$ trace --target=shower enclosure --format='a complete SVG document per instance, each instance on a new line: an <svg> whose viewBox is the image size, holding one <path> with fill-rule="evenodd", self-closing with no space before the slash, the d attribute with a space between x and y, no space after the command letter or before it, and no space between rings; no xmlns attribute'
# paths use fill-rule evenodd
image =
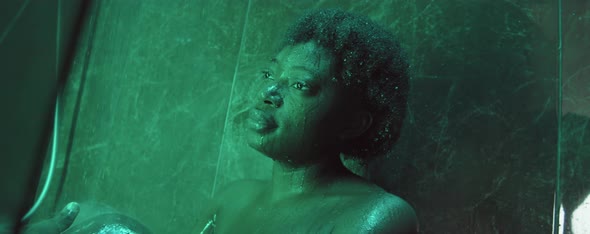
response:
<svg viewBox="0 0 590 234"><path fill-rule="evenodd" d="M240 136L251 83L263 64L272 56L286 27L306 10L335 7L365 15L389 28L396 36L409 55L412 73L409 109L400 140L389 153L369 162L345 161L349 168L409 202L417 212L422 233L590 233L590 127L590 2L549 0L356 1L186 0L162 1L158 0L92 1L78 44L66 85L60 100L56 161L49 191L33 220L45 219L71 201L103 203L142 222L156 233L197 233L203 228L195 226L207 200L230 182L245 178L266 179L270 177L271 160L246 146ZM53 0L57 15L68 13L62 8L65 1ZM40 182L45 180L50 162L46 160Z"/></svg>

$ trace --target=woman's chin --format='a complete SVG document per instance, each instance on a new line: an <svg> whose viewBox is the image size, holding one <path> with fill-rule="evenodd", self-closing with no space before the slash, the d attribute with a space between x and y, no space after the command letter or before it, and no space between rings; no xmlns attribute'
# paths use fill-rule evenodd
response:
<svg viewBox="0 0 590 234"><path fill-rule="evenodd" d="M260 151L260 146L259 144L252 141L252 139L248 139L247 144L250 147L258 151Z"/></svg>
<svg viewBox="0 0 590 234"><path fill-rule="evenodd" d="M246 135L246 142L248 146L258 151L261 151L265 142L266 138L265 134L261 134L256 131L252 130L253 129L248 129L245 135Z"/></svg>

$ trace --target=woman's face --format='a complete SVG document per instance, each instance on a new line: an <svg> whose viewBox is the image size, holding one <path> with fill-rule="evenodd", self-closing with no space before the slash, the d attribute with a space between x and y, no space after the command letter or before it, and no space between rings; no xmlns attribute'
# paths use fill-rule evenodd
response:
<svg viewBox="0 0 590 234"><path fill-rule="evenodd" d="M313 43L307 43L284 48L276 57L272 59L268 67L257 77L253 99L254 104L249 113L249 117L246 122L248 129L248 145L274 159L295 164L308 164L323 160L322 156L332 154L338 150L336 137L347 97L344 91L332 81L332 57L327 51Z"/></svg>

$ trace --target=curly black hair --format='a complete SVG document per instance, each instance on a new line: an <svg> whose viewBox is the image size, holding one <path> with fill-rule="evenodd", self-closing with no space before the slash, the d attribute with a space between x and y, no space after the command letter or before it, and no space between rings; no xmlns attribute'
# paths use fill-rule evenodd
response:
<svg viewBox="0 0 590 234"><path fill-rule="evenodd" d="M328 50L335 59L335 76L336 82L360 94L361 98L361 103L373 116L373 124L362 136L348 143L342 153L348 156L365 159L385 154L399 138L407 107L407 97L409 90L409 66L406 57L399 44L391 33L368 18L337 9L323 9L308 12L301 16L288 30L281 46L290 46L310 42L314 42L318 45Z"/></svg>

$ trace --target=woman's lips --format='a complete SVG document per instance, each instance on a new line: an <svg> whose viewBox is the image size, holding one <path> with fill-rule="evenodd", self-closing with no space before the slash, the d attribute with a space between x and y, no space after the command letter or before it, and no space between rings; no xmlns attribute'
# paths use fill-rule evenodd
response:
<svg viewBox="0 0 590 234"><path fill-rule="evenodd" d="M262 133L268 132L278 127L278 126L274 120L274 118L267 112L254 108L252 108L249 112L248 120L248 124L250 128L257 132Z"/></svg>

